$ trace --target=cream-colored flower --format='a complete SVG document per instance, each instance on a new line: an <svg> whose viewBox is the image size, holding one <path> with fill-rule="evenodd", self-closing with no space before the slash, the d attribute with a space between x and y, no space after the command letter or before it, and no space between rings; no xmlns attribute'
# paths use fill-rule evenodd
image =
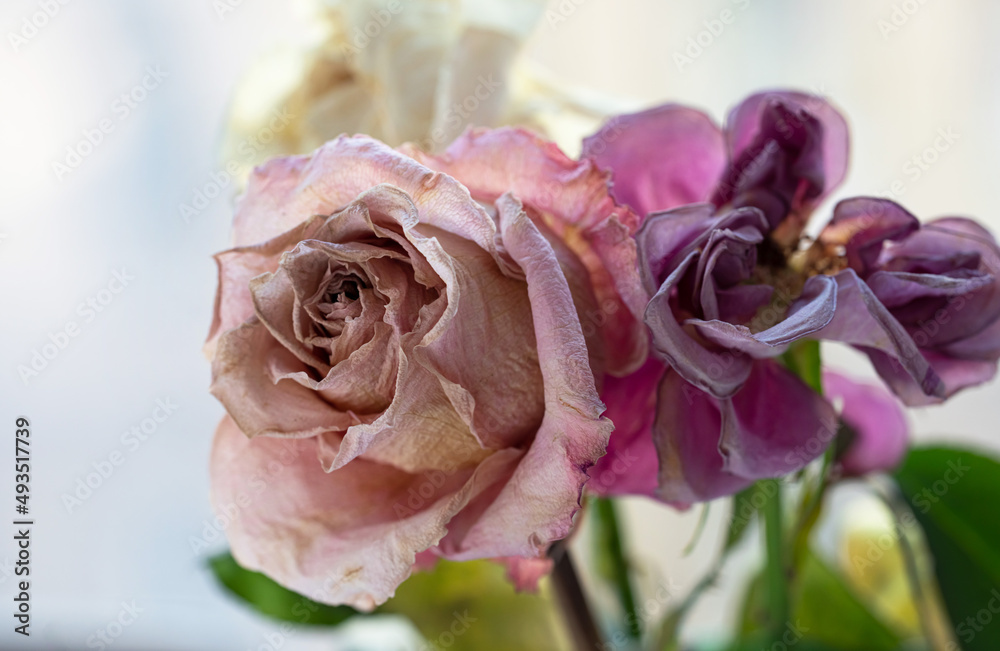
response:
<svg viewBox="0 0 1000 651"><path fill-rule="evenodd" d="M912 526L897 527L889 510L880 502L873 499L859 499L848 503L839 516L841 522L838 554L839 568L847 583L861 602L902 636L912 638L928 633L944 649L955 635L949 626L936 582L933 577L932 561L916 528ZM911 548L924 604L916 603L903 547L905 541Z"/></svg>
<svg viewBox="0 0 1000 651"><path fill-rule="evenodd" d="M254 166L273 156L308 152L340 134L365 133L394 146L411 141L426 152L440 151L469 126L521 125L543 133L574 155L584 134L592 131L603 117L621 107L599 98L566 91L535 66L518 58L519 51L544 11L545 0L310 0L317 33L304 47L270 54L252 68L236 91L223 153L224 163L238 167L241 186Z"/></svg>

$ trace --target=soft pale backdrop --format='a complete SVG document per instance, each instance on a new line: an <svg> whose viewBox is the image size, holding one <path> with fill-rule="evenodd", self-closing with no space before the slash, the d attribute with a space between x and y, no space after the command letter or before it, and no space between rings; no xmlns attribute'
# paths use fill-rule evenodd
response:
<svg viewBox="0 0 1000 651"><path fill-rule="evenodd" d="M219 169L216 153L229 98L241 71L275 45L295 40L303 32L299 14L278 0L227 0L234 10L220 17L211 0L69 2L15 52L7 35L40 9L37 0L8 0L0 10L0 279L5 315L0 325L0 435L13 437L14 417L26 414L33 422L33 634L28 647L5 625L0 631L3 648L82 648L132 600L143 611L112 648L138 649L257 649L275 629L233 604L215 587L202 562L225 544L217 539L196 554L190 540L210 534L207 467L212 430L222 409L206 392L210 370L200 354L214 291L214 266L209 256L228 242L229 200L221 195L185 224L177 209ZM853 131L852 168L840 196L896 192L896 197L921 218L947 214L973 215L1000 232L994 152L1000 150L1000 4L984 0L845 0L823 3L752 0L561 0L540 23L525 53L567 82L620 96L639 106L669 100L702 106L721 119L729 105L761 87L793 86L829 95L848 115ZM688 589L714 553L711 544L681 558L698 514L679 515L648 502L634 501L627 506L629 534L651 595L663 584L676 596ZM911 421L919 439L948 438L1000 450L997 420L1000 383L957 396L947 406L912 411ZM689 634L714 634L732 611L732 594L718 589L697 610ZM40 374L24 383L17 370L72 320L81 328ZM107 118L113 127L74 170L57 178L52 162L65 162L66 148ZM125 461L70 513L62 498L117 449ZM125 444L120 436L153 415L157 399L172 401L178 408L142 442ZM167 76L127 113L115 100L141 82L148 66L159 67ZM347 636L386 650L402 629L385 627L348 630ZM0 544L0 596L12 597L11 538L5 533ZM282 649L331 648L328 636L296 631ZM737 558L725 585L734 585L747 573L753 549ZM118 294L100 293L123 267L134 279ZM832 349L826 355L853 370L866 371L859 357ZM941 129L957 135L944 151L927 155ZM12 471L0 471L0 495L13 495ZM712 510L706 543L726 513L720 505ZM86 301L111 299L88 323ZM908 163L914 155L936 159L922 170ZM730 24L714 23L726 10Z"/></svg>

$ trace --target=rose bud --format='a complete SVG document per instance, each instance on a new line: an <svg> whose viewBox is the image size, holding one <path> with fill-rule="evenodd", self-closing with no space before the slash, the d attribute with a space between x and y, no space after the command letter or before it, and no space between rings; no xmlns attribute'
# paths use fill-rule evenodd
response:
<svg viewBox="0 0 1000 651"><path fill-rule="evenodd" d="M846 173L848 153L847 126L842 116L821 97L790 91L766 91L749 97L731 111L723 131L705 113L672 103L634 114L611 118L601 130L584 141L583 155L594 158L599 166L613 170L615 197L643 215L685 204L710 201L717 207L756 207L766 215L768 233L780 228L777 239L782 246L794 245L814 207L841 183Z"/></svg>

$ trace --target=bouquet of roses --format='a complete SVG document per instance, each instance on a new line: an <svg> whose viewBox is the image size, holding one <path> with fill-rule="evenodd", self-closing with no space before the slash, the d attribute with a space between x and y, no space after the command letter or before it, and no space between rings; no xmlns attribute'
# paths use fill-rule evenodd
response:
<svg viewBox="0 0 1000 651"><path fill-rule="evenodd" d="M803 643L803 648L898 648L915 639L935 650L952 644L971 605L950 599L953 547L966 550L966 563L996 564L984 533L951 540L935 508L920 512L920 496L947 462L994 464L965 451L914 450L889 485L872 477L896 469L908 451L908 432L901 406L932 405L994 377L1000 357L1000 246L976 220L953 216L922 221L890 199L859 196L824 205L848 172L848 128L840 112L821 96L768 90L741 101L721 127L698 110L673 103L607 119L573 159L543 135L522 127L469 128L440 152L419 142L393 147L366 135L339 135L309 154L273 158L254 169L234 213L233 248L218 254L218 293L206 351L212 363L212 391L228 412L216 431L212 458L213 504L224 518L233 556L215 562L222 581L254 603L245 574L277 591L292 590L325 622L371 611L408 614L437 647L449 646L476 624L426 614L449 580L484 588L489 571L470 561L491 558L519 591L553 593L566 625L545 644L593 648L676 648L681 618L716 577L723 560L687 597L655 616L643 607L635 569L629 566L612 497L641 494L677 509L733 495L733 512L722 557L738 544L752 518L762 523L766 564L749 592L732 648ZM810 548L828 486L861 477L888 503L896 523L891 548L902 556L916 614L911 626L881 622ZM613 613L599 618L570 558L574 529L594 527ZM855 382L821 364L821 341L844 343L867 356L882 385ZM837 622L852 598L854 632ZM965 513L942 505L951 523ZM974 489L972 480L950 498Z"/></svg>

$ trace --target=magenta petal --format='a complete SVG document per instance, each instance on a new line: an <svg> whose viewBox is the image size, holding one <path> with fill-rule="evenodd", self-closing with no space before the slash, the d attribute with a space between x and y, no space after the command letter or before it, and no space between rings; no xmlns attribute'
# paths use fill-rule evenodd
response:
<svg viewBox="0 0 1000 651"><path fill-rule="evenodd" d="M669 104L638 113L614 117L595 134L584 141L582 156L594 158L599 167L611 169L613 174L613 195L619 202L627 204L642 216L646 214L708 199L725 166L726 160L722 134L711 118L699 111L678 105Z"/></svg>
<svg viewBox="0 0 1000 651"><path fill-rule="evenodd" d="M823 375L824 392L829 400L842 400L841 417L857 434L840 460L845 476L860 476L868 473L892 470L899 462L905 453L908 442L908 425L899 401L881 386L858 382L832 371L825 371Z"/></svg>
<svg viewBox="0 0 1000 651"><path fill-rule="evenodd" d="M921 347L936 347L962 340L984 330L1000 318L1000 249L990 233L972 220L961 218L945 218L929 222L904 240L886 247L879 261L884 268L892 272L914 274L908 278L926 278L920 283L932 288L945 288L950 300L920 300L911 302L909 307L924 310L924 314L917 314L911 319L908 314L901 314L897 305L889 306L901 321L917 324L928 340L924 342L918 334L913 335ZM885 302L883 294L873 286L873 290ZM930 292L925 290L924 295L930 297Z"/></svg>
<svg viewBox="0 0 1000 651"><path fill-rule="evenodd" d="M837 419L831 405L795 376L776 362L758 361L744 387L730 399L717 399L687 383L675 373L668 370L661 383L654 435L661 466L659 497L668 502L682 505L735 493L758 479L781 476L802 468L824 451L837 432Z"/></svg>
<svg viewBox="0 0 1000 651"><path fill-rule="evenodd" d="M688 205L650 215L636 235L640 272L643 284L650 293L655 293L666 278L689 254L705 249L712 239L720 240L733 239L748 242L760 241L767 228L766 219L760 211L751 207L732 210L716 216L714 207L709 203Z"/></svg>
<svg viewBox="0 0 1000 651"><path fill-rule="evenodd" d="M802 468L825 450L837 432L837 418L830 404L795 375L775 361L761 360L755 363L751 374L743 388L728 401L721 401L722 435L720 447L726 458L725 468L733 474L750 479L782 476Z"/></svg>
<svg viewBox="0 0 1000 651"><path fill-rule="evenodd" d="M688 334L677 321L670 304L671 293L692 263L697 259L698 253L693 250L677 267L663 283L648 305L645 314L645 321L651 332L655 350L664 359L687 381L718 398L728 397L740 389L750 372L753 359L741 353L728 351L718 352L710 351Z"/></svg>
<svg viewBox="0 0 1000 651"><path fill-rule="evenodd" d="M899 308L919 299L951 298L965 295L983 288L995 281L991 276L973 273L957 273L950 275L923 273L876 271L865 281L883 304L890 309ZM972 332L982 331L981 325ZM966 333L963 339L971 333Z"/></svg>
<svg viewBox="0 0 1000 651"><path fill-rule="evenodd" d="M751 321L761 308L768 306L775 292L774 288L768 285L755 285L741 284L725 289L717 290L716 294L718 299L719 319L729 323L743 323Z"/></svg>
<svg viewBox="0 0 1000 651"><path fill-rule="evenodd" d="M1000 318L989 326L975 335L961 341L941 347L940 352L958 360L980 360L989 361L994 364L1000 359Z"/></svg>
<svg viewBox="0 0 1000 651"><path fill-rule="evenodd" d="M997 361L996 357L984 360L980 359L963 359L941 354L935 351L926 351L925 356L946 387L946 396L950 396L962 389L982 384L994 378L997 373Z"/></svg>
<svg viewBox="0 0 1000 651"><path fill-rule="evenodd" d="M734 287L749 279L753 273L757 257L757 246L764 238L762 231L749 223L735 228L728 228L721 225L708 233L708 238L702 248L695 274L695 285L692 292L695 304L705 319L719 319L721 311L717 293L722 288Z"/></svg>
<svg viewBox="0 0 1000 651"><path fill-rule="evenodd" d="M838 287L836 315L828 325L815 334L815 338L838 341L855 346L868 353L883 379L895 389L892 377L902 373L908 374L926 396L944 397L944 386L909 334L878 300L870 289L852 269L847 269L834 276ZM819 280L817 276L809 279L806 286Z"/></svg>
<svg viewBox="0 0 1000 651"><path fill-rule="evenodd" d="M677 506L683 506L735 493L752 484L753 480L732 475L724 470L724 458L719 449L719 433L721 429L720 401L690 384L671 369L667 369L660 384L653 438L657 451L660 468L658 498Z"/></svg>
<svg viewBox="0 0 1000 651"><path fill-rule="evenodd" d="M660 285L681 260L699 242L704 239L715 223L715 209L712 204L702 203L683 206L678 208L649 215L635 237L638 251L640 275L644 285L651 294L656 292Z"/></svg>
<svg viewBox="0 0 1000 651"><path fill-rule="evenodd" d="M897 361L884 353L877 351L866 351L874 367L881 377L892 390L907 406L922 406L938 404L962 389L981 384L995 377L997 370L997 358L984 360L980 359L960 359L929 350L923 352L923 356L940 382L943 389L940 394L927 394L921 388L901 367Z"/></svg>
<svg viewBox="0 0 1000 651"><path fill-rule="evenodd" d="M960 272L948 275L877 271L866 280L877 298L903 323L908 324L916 342L922 348L935 348L963 340L980 332L988 325L996 321L998 316L996 309L1000 304L989 299L997 279L977 272Z"/></svg>
<svg viewBox="0 0 1000 651"><path fill-rule="evenodd" d="M847 124L842 115L822 97L794 91L766 91L751 96L731 111L726 120L725 134L731 160L736 161L761 134L762 116L769 105L778 102L807 113L818 121L822 132L822 139L815 150L803 153L815 158L801 163L813 166L814 170L801 169L801 174L819 172L822 179L821 192L810 199L816 204L839 186L846 175L849 150L849 140ZM776 131L783 131L779 122Z"/></svg>
<svg viewBox="0 0 1000 651"><path fill-rule="evenodd" d="M657 489L658 463L652 433L653 422L657 411L657 397L658 387L666 366L651 356L644 365L634 373L622 378L607 377L600 396L608 407L604 415L614 423L615 429L610 439L607 452L588 473L591 478L587 485L587 490L602 495L654 495Z"/></svg>
<svg viewBox="0 0 1000 651"><path fill-rule="evenodd" d="M943 273L959 267L976 268L975 262L979 262L979 269L995 275L1000 275L1000 249L992 233L971 219L958 217L947 217L932 220L922 225L920 229L904 240L889 247L879 261L881 265L894 270L934 273ZM939 263L948 263L945 267L935 268Z"/></svg>
<svg viewBox="0 0 1000 651"><path fill-rule="evenodd" d="M745 326L733 324L719 320L708 321L689 318L685 325L692 325L697 332L708 340L728 350L744 353L757 358L769 358L783 353L788 344L816 332L831 322L836 310L837 283L831 278L817 275L814 281L807 283L796 309L780 322L765 330L755 333Z"/></svg>

